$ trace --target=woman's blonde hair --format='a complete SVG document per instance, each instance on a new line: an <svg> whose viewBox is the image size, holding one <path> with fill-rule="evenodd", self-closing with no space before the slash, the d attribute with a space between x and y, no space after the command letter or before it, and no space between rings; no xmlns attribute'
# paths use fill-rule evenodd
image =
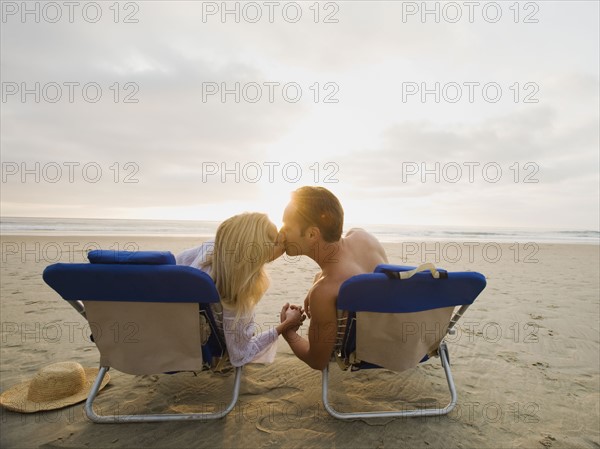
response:
<svg viewBox="0 0 600 449"><path fill-rule="evenodd" d="M214 250L207 258L200 268L204 270L208 268L215 283L223 306L236 312L236 319L241 315L252 310L269 286L269 280L264 268L265 264L273 259L274 247L278 232L276 226L269 220L267 215L262 213L245 213L231 217L219 225L216 235Z"/></svg>

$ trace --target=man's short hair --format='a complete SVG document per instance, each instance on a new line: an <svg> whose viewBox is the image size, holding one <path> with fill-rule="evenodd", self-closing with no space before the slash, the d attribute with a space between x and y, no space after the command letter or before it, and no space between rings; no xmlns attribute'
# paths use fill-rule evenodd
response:
<svg viewBox="0 0 600 449"><path fill-rule="evenodd" d="M309 226L314 226L318 227L324 240L330 243L336 242L340 240L342 234L344 213L341 205L337 197L328 190L322 187L314 186L304 186L292 192L291 196L291 200L296 210L298 220L303 224L302 229L302 235Z"/></svg>

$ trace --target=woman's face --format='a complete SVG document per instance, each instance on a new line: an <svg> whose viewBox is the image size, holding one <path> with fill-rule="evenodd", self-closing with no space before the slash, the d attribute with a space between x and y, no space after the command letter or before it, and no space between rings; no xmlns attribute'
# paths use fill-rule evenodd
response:
<svg viewBox="0 0 600 449"><path fill-rule="evenodd" d="M277 231L276 225L273 225L272 233L271 231L269 234L272 239L273 243L272 253L269 258L269 262L273 261L279 257L284 253L285 249L283 240L283 235Z"/></svg>

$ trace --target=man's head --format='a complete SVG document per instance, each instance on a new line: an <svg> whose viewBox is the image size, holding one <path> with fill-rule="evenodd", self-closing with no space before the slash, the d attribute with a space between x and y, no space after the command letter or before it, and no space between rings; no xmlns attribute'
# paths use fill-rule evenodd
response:
<svg viewBox="0 0 600 449"><path fill-rule="evenodd" d="M344 211L336 196L328 190L322 187L304 186L292 192L290 202L284 211L282 232L287 253L291 255L307 254L308 249L321 239L327 243L333 243L340 240L342 233Z"/></svg>

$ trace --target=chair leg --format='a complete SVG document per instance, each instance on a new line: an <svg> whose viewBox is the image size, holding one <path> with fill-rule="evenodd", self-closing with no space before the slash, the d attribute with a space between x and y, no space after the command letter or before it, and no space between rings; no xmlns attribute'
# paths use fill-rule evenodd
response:
<svg viewBox="0 0 600 449"><path fill-rule="evenodd" d="M440 346L439 351L441 362L445 372L448 385L451 396L451 400L449 404L443 409L441 409L445 411L440 414L447 414L451 412L455 407L457 403L457 394L455 385L451 371L450 366L449 356L449 352L446 343L442 342Z"/></svg>
<svg viewBox="0 0 600 449"><path fill-rule="evenodd" d="M87 319L85 310L85 306L84 306L82 301L76 300L72 301L67 301L80 315Z"/></svg>
<svg viewBox="0 0 600 449"><path fill-rule="evenodd" d="M334 409L328 399L328 366L322 372L322 398L324 406L330 415L338 419L349 420L347 419L392 417L419 417L445 415L452 411L456 405L457 401L457 394L449 363L448 349L444 341L439 347L439 353L442 365L444 369L451 397L450 403L445 408L438 408L420 409L379 412L340 412Z"/></svg>
<svg viewBox="0 0 600 449"><path fill-rule="evenodd" d="M110 367L101 367L90 392L85 404L85 411L88 418L92 421L98 423L144 422L176 421L185 420L207 420L218 419L223 417L232 411L238 399L241 381L242 367L236 367L234 384L232 398L229 404L222 411L210 413L206 412L201 413L173 414L108 415L97 415L93 409L93 402L99 390L102 380Z"/></svg>

